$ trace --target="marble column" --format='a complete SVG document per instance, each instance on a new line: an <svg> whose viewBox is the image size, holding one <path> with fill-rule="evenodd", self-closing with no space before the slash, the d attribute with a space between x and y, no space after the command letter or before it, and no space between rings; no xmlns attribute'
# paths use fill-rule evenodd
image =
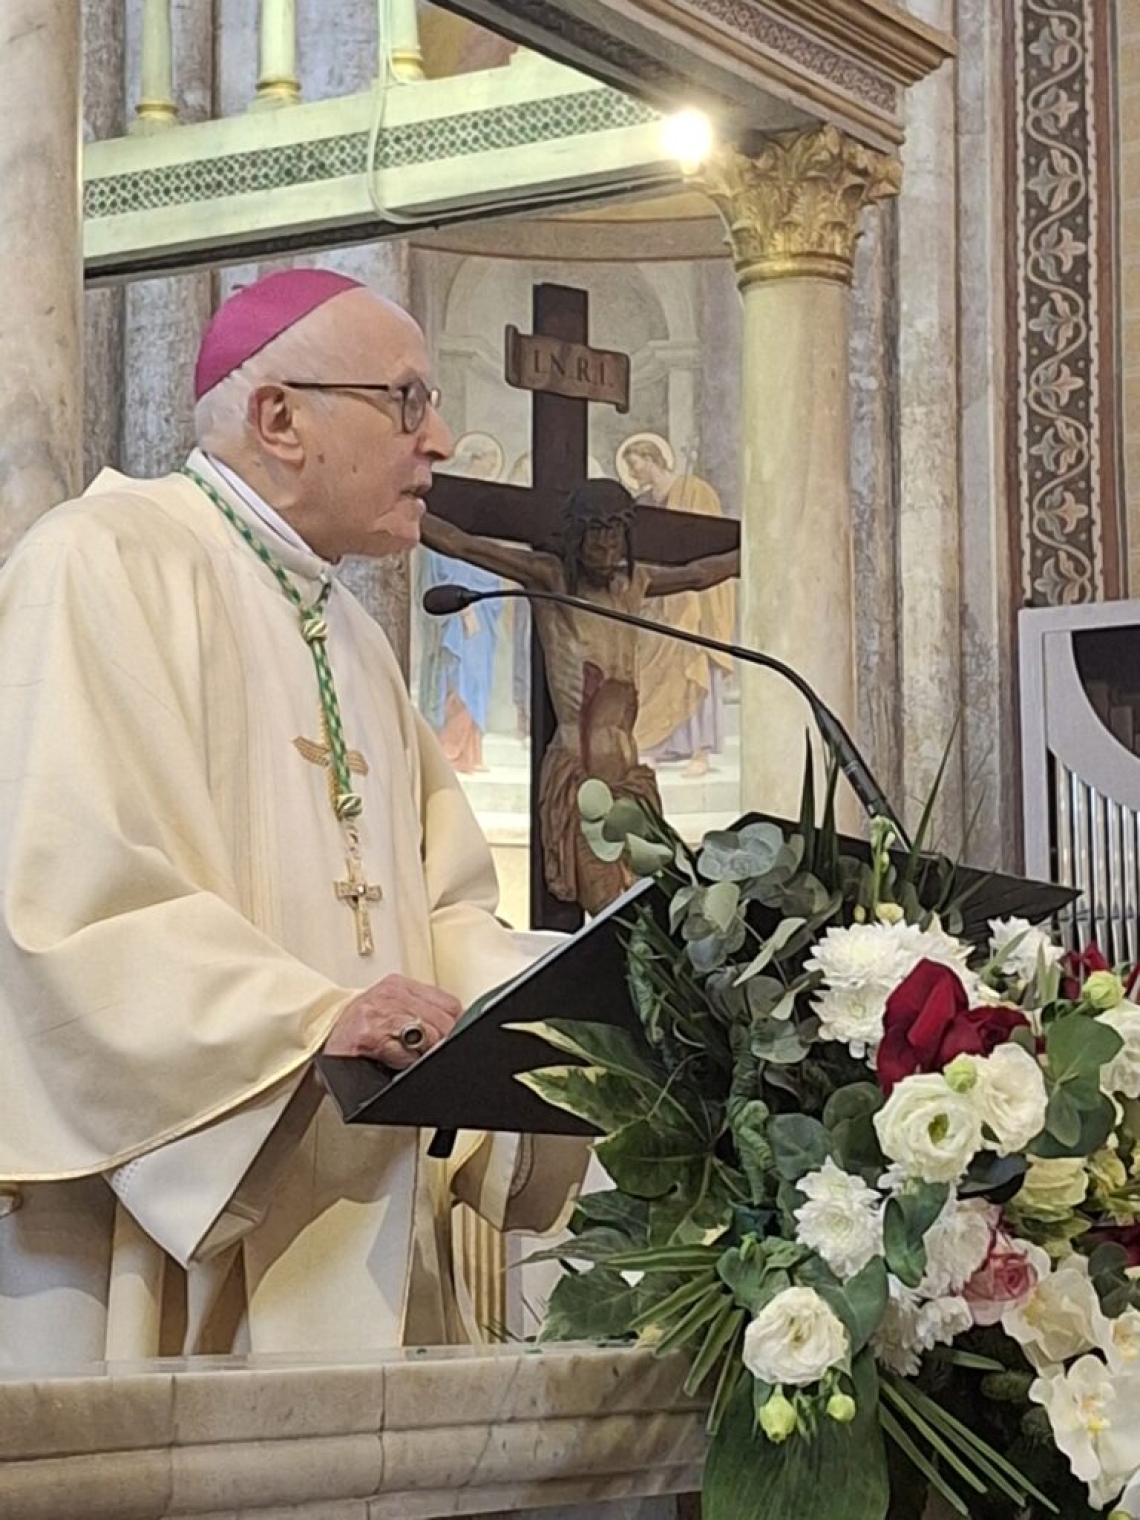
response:
<svg viewBox="0 0 1140 1520"><path fill-rule="evenodd" d="M961 849L965 808L962 757L961 519L959 499L958 253L955 73L946 67L916 84L907 97L907 138L902 150L904 185L898 204L899 398L899 628L902 707L902 782L910 819L915 822L947 758L933 815L932 842L955 856ZM939 28L953 29L956 0L913 0L911 11ZM981 203L970 207L982 219Z"/></svg>
<svg viewBox="0 0 1140 1520"><path fill-rule="evenodd" d="M1015 610L1020 598L1010 555L1010 515L1014 508L1008 486L1006 421L1011 379L1005 339L1007 292L1005 142L1008 120L1008 89L1003 69L1005 21L989 0L958 0L955 13L957 47L959 296L957 304L960 432L963 770L967 817L978 816L965 853L970 863L1016 870L1020 864L1021 809L1016 687Z"/></svg>
<svg viewBox="0 0 1140 1520"><path fill-rule="evenodd" d="M855 251L850 352L851 422L851 467L858 717L854 736L889 798L902 802L901 701L899 677L897 439L898 380L897 367L897 283L895 263L897 201L866 212L864 230Z"/></svg>
<svg viewBox="0 0 1140 1520"><path fill-rule="evenodd" d="M81 70L81 11L73 0L6 0L0 8L0 179L4 189L4 213L0 220L0 349L5 355L0 380L0 558L6 556L15 540L44 510L78 492L82 467L82 270L79 162Z"/></svg>
<svg viewBox="0 0 1140 1520"><path fill-rule="evenodd" d="M140 280L127 287L124 347L124 386L123 467L128 473L144 477L166 474L182 461L194 442L192 370L201 333L213 310L213 284L209 272ZM174 76L173 91L178 120L184 124L208 119L213 114L214 34L212 7L195 0L175 0L172 11ZM141 11L138 0L133 0L128 10L129 73L137 80L140 76Z"/></svg>
<svg viewBox="0 0 1140 1520"><path fill-rule="evenodd" d="M753 157L723 150L703 168L697 184L716 202L727 228L743 301L742 458L743 556L741 587L741 633L743 641L792 665L811 683L851 732L857 717L850 468L849 313L853 254L865 206L897 192L901 176L897 161L855 143L830 126L770 137ZM801 696L775 675L747 666L742 673L741 806L795 816L810 713ZM841 822L856 827L860 810L845 794Z"/></svg>
<svg viewBox="0 0 1140 1520"><path fill-rule="evenodd" d="M123 406L123 350L125 293L122 287L88 288L84 294L83 484L88 483L103 467L120 465ZM83 121L85 141L110 139L122 134L125 124L125 17L121 5L83 7Z"/></svg>

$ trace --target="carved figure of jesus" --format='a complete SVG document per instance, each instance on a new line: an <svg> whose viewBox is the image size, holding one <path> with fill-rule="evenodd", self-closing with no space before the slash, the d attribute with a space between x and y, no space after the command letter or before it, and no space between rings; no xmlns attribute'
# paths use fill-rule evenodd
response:
<svg viewBox="0 0 1140 1520"><path fill-rule="evenodd" d="M654 771L640 762L634 731L638 714L638 630L541 600L531 607L541 642L557 728L543 760L538 807L545 876L550 892L561 901L575 902L595 914L629 885L625 866L596 859L582 835L577 806L578 787L589 777L602 778L614 793L661 806ZM635 563L632 546L633 499L619 482L595 478L581 484L567 499L560 556L471 534L428 514L421 525L422 539L430 548L479 566L531 590L571 594L605 607L639 616L648 598L708 588L739 574L739 551L707 556L676 566L646 566Z"/></svg>

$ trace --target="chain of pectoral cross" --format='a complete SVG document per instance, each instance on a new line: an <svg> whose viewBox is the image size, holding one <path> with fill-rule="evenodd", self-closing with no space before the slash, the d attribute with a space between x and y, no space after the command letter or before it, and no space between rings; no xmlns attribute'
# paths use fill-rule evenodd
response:
<svg viewBox="0 0 1140 1520"><path fill-rule="evenodd" d="M368 904L381 901L381 888L368 883L361 859L358 824L364 801L352 786L351 771L368 769L359 756L360 765L352 765L354 754L345 743L337 690L327 651L328 626L324 614L332 584L326 581L314 601L307 605L292 577L210 482L187 465L181 469L203 492L251 550L271 572L298 615L300 633L310 651L316 675L325 745L316 745L304 739L295 742L303 757L328 768L330 801L334 815L342 828L346 852L346 879L332 883L336 899L349 905L354 913L358 954L371 955L375 949Z"/></svg>
<svg viewBox="0 0 1140 1520"><path fill-rule="evenodd" d="M355 917L358 954L372 955L374 947L369 904L382 900L382 888L367 882L360 854L358 831L354 823L342 820L346 846L346 879L334 882L336 898L352 908ZM307 761L326 770L331 795L335 792L336 783L332 765L332 753L329 743L320 743L298 736L293 741L294 747ZM350 748L346 752L346 766L351 773L368 775L368 764L359 751Z"/></svg>

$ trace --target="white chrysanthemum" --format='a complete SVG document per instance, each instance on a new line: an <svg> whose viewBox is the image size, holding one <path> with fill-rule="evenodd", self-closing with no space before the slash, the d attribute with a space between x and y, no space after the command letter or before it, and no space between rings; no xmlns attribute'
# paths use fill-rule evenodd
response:
<svg viewBox="0 0 1140 1520"><path fill-rule="evenodd" d="M1009 977L1028 982L1037 974L1039 962L1047 967L1058 965L1063 957L1064 948L1053 943L1048 934L1022 918L1011 917L1006 919L997 919L989 921L991 957L1000 958L1002 972ZM1007 949L1014 941L1018 941L1012 949Z"/></svg>
<svg viewBox="0 0 1140 1520"><path fill-rule="evenodd" d="M808 970L821 972L828 987L855 989L871 984L893 986L909 969L907 956L900 942L899 930L906 925L894 925L881 922L829 928L816 944L813 955L806 963Z"/></svg>
<svg viewBox="0 0 1140 1520"><path fill-rule="evenodd" d="M845 1171L828 1158L822 1168L801 1178L796 1185L808 1201L795 1210L797 1240L816 1252L839 1279L848 1280L864 1268L882 1249L881 1198L859 1178Z"/></svg>
<svg viewBox="0 0 1140 1520"><path fill-rule="evenodd" d="M960 1335L973 1327L973 1317L969 1306L964 1298L956 1295L949 1295L932 1299L922 1304L918 1311L915 1326L916 1344L919 1350L926 1351L937 1345L949 1345Z"/></svg>
<svg viewBox="0 0 1140 1520"><path fill-rule="evenodd" d="M950 967L959 975L971 1001L979 981L966 967L970 947L946 934L936 922L926 931L913 924L880 922L826 930L806 965L823 976L825 986L812 1005L820 1020L820 1038L847 1043L855 1056L873 1055L881 1038L887 999L923 959Z"/></svg>
<svg viewBox="0 0 1140 1520"><path fill-rule="evenodd" d="M900 1376L914 1377L920 1369L919 1334L918 1324L922 1303L917 1293L906 1287L892 1275L889 1279L889 1296L883 1316L871 1340L871 1347L877 1361Z"/></svg>
<svg viewBox="0 0 1140 1520"><path fill-rule="evenodd" d="M855 1057L873 1056L882 1038L887 997L894 988L886 984L869 984L857 990L844 988L826 990L813 1001L813 1009L820 1021L819 1038L846 1043Z"/></svg>
<svg viewBox="0 0 1140 1520"><path fill-rule="evenodd" d="M919 1290L922 1295L934 1299L957 1295L983 1264L989 1252L1000 1210L983 1199L958 1200L953 1194L925 1236L926 1268Z"/></svg>

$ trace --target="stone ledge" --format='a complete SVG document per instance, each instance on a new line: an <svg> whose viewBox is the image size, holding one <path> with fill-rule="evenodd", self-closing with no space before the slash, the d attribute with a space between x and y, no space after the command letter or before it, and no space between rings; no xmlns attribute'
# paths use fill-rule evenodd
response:
<svg viewBox="0 0 1140 1520"><path fill-rule="evenodd" d="M564 1347L535 1351L510 1348L394 1354L384 1360L207 1359L112 1366L65 1377L0 1379L0 1513L7 1520L146 1520L177 1516L208 1520L286 1520L417 1520L672 1494L696 1488L704 1450L701 1406L681 1391L685 1364L635 1348Z"/></svg>

